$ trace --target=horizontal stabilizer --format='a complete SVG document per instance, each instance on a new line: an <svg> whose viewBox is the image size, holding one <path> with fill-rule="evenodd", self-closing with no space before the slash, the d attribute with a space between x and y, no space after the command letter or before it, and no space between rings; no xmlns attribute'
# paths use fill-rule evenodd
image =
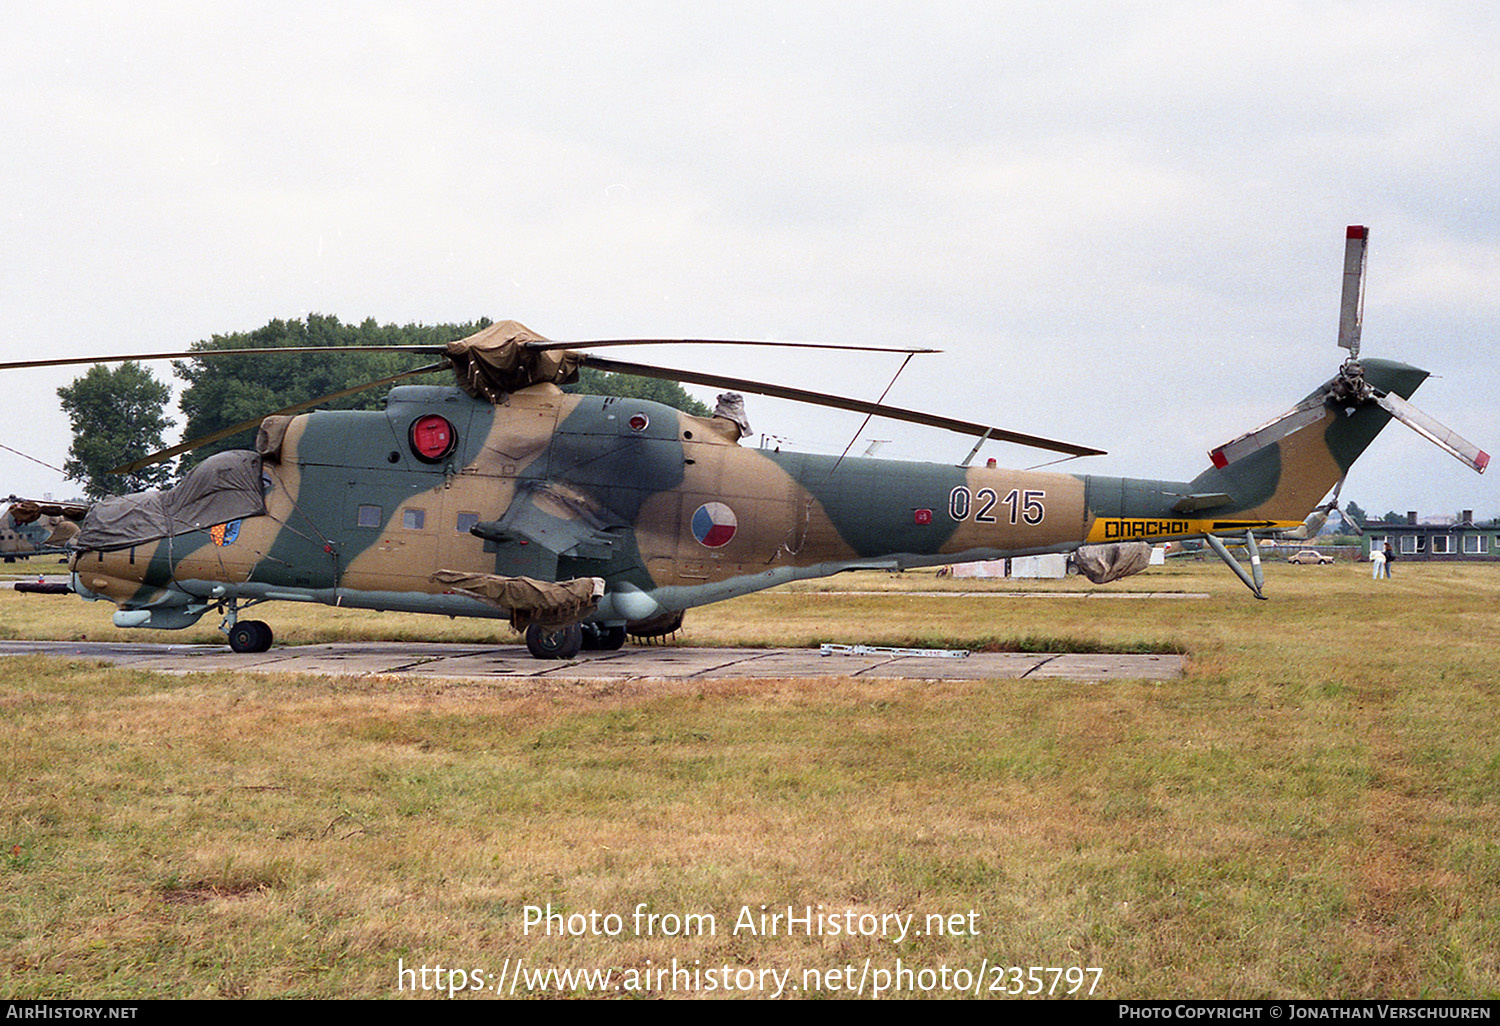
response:
<svg viewBox="0 0 1500 1026"><path fill-rule="evenodd" d="M1374 400L1395 418L1478 472L1483 473L1489 463L1489 454L1430 417L1394 393L1389 393Z"/></svg>

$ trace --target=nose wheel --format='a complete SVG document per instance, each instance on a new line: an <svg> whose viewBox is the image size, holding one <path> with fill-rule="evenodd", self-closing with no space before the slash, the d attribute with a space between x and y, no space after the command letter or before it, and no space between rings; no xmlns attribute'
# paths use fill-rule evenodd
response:
<svg viewBox="0 0 1500 1026"><path fill-rule="evenodd" d="M239 620L228 630L228 641L233 652L240 653L258 653L267 651L272 646L273 636L272 630L266 622L255 620Z"/></svg>

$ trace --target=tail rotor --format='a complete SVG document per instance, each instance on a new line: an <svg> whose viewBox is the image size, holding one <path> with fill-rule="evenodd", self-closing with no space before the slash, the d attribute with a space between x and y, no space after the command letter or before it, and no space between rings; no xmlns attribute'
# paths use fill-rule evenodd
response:
<svg viewBox="0 0 1500 1026"><path fill-rule="evenodd" d="M1483 473L1489 462L1489 454L1431 417L1397 394L1378 390L1365 380L1363 368L1359 361L1368 229L1363 226L1349 226L1347 233L1338 345L1349 350L1350 355L1329 387L1330 400L1356 406L1373 403L1417 433L1479 473Z"/></svg>

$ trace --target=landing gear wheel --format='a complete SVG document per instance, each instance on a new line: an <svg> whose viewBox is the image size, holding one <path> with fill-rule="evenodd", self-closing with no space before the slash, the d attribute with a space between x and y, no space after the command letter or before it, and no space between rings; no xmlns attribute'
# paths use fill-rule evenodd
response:
<svg viewBox="0 0 1500 1026"><path fill-rule="evenodd" d="M582 648L583 632L580 624L574 623L561 628L549 629L536 625L528 627L525 635L527 648L534 657L540 659L570 659L576 656Z"/></svg>
<svg viewBox="0 0 1500 1026"><path fill-rule="evenodd" d="M244 620L239 622L229 631L228 638L231 649L237 653L258 653L267 651L271 647L273 639L272 629L265 622L256 620Z"/></svg>
<svg viewBox="0 0 1500 1026"><path fill-rule="evenodd" d="M264 652L269 650L272 645L274 639L274 635L271 627L263 621L253 621L259 635L254 651L259 652Z"/></svg>

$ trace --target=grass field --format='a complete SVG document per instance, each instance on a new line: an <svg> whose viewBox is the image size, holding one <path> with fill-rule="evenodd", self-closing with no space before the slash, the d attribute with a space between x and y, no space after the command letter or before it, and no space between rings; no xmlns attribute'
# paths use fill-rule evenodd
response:
<svg viewBox="0 0 1500 1026"><path fill-rule="evenodd" d="M515 968L611 971L608 995L838 994L883 983L890 993L956 996L1041 988L1107 997L1495 997L1500 991L1500 760L1495 724L1500 678L1500 565L1397 564L1394 581L1374 583L1363 566L1268 567L1270 602L1255 602L1221 565L1188 562L1109 585L1112 590L1209 592L1209 599L1111 601L921 596L927 590L1076 590L1083 584L948 582L926 575L849 575L693 611L683 644L857 643L1170 649L1187 653L1187 677L1171 683L1030 681L943 683L839 679L591 686L237 675L173 677L33 658L0 659L0 995L7 997L397 997L474 984L527 994ZM505 625L269 605L265 615L285 642L377 637L515 641ZM0 636L114 637L106 606L0 593ZM761 933L759 915L823 912L825 930ZM602 982L552 978L532 992L593 994ZM201 628L156 639L217 640L208 619ZM874 935L827 933L831 919Z"/></svg>

